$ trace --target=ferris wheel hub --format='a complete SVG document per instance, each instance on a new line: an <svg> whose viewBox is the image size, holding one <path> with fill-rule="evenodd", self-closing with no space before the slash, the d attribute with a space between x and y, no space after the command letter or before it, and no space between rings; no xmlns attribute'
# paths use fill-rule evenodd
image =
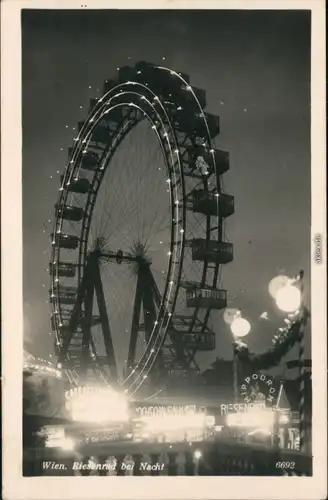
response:
<svg viewBox="0 0 328 500"><path fill-rule="evenodd" d="M131 255L132 255L136 258L136 262L140 264L151 264L151 260L147 252L147 245L146 243L142 243L140 239L138 239L138 240L134 242L132 247L131 250Z"/></svg>

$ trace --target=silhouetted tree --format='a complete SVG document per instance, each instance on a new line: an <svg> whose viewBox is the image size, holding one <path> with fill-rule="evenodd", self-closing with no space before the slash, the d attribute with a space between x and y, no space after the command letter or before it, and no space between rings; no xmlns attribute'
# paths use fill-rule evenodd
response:
<svg viewBox="0 0 328 500"><path fill-rule="evenodd" d="M225 360L221 358L217 357L213 363L212 363L210 368L206 370L202 373L202 377L205 381L206 385L219 386L223 386L232 390L233 384L233 360ZM238 362L238 378L241 382L247 376L251 375L251 372L248 366Z"/></svg>

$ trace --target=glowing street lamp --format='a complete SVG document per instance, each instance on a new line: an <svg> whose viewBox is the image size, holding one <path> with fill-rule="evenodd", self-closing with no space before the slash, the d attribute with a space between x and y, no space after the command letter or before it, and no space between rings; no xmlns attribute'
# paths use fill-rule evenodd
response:
<svg viewBox="0 0 328 500"><path fill-rule="evenodd" d="M234 397L235 403L237 403L238 397L238 362L236 352L235 342L236 338L244 337L250 332L251 328L249 321L242 317L239 313L234 319L230 325L230 327L233 337L233 377Z"/></svg>
<svg viewBox="0 0 328 500"><path fill-rule="evenodd" d="M279 275L275 277L269 282L268 289L268 290L271 296L275 299L278 291L283 287L287 285L290 281L289 277L285 275Z"/></svg>
<svg viewBox="0 0 328 500"><path fill-rule="evenodd" d="M251 326L249 322L249 321L244 318L240 317L238 317L234 319L230 326L231 330L231 331L234 337L242 337L246 336L250 332Z"/></svg>
<svg viewBox="0 0 328 500"><path fill-rule="evenodd" d="M297 278L293 280L289 280L277 290L275 297L277 307L282 311L288 313L299 313L299 318L300 322L298 339L299 349L299 357L298 361L299 367L299 405L300 423L299 427L300 437L300 450L304 452L305 436L305 428L304 424L305 416L304 410L305 390L303 381L304 381L305 370L304 347L304 328L307 322L308 313L304 303L304 271L301 270Z"/></svg>
<svg viewBox="0 0 328 500"><path fill-rule="evenodd" d="M302 304L303 296L303 271L300 271L299 276L294 279L289 278L288 276L282 275L277 276L270 281L269 286L269 292L276 302L277 307L282 311L288 313L292 313L296 311L301 308Z"/></svg>
<svg viewBox="0 0 328 500"><path fill-rule="evenodd" d="M201 460L203 455L201 450L195 450L193 456L194 460L195 470L194 472L197 477L199 474L199 464Z"/></svg>
<svg viewBox="0 0 328 500"><path fill-rule="evenodd" d="M279 289L276 294L275 298L277 307L283 312L290 313L294 312L300 308L302 299L301 291L297 287L292 284L287 284Z"/></svg>
<svg viewBox="0 0 328 500"><path fill-rule="evenodd" d="M231 325L236 318L241 316L241 312L238 309L234 308L226 308L224 311L223 315L223 319L226 324Z"/></svg>

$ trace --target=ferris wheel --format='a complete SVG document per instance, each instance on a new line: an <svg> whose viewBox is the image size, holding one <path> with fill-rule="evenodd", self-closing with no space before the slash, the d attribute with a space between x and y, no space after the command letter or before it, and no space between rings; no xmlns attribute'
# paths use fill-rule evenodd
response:
<svg viewBox="0 0 328 500"><path fill-rule="evenodd" d="M50 269L51 281L50 297L52 309L51 318L58 364L67 371L72 383L92 374L111 384L119 384L134 394L146 380L198 369L196 355L198 351L209 351L215 349L215 335L210 326L210 311L226 308L228 292L220 287L220 269L233 259L233 245L224 240L224 220L234 212L234 197L222 192L220 176L229 170L229 154L214 147L213 140L219 133L219 117L205 112L206 95L204 90L191 86L188 75L146 62L139 62L133 67L119 67L116 79L105 81L102 97L92 99L87 120L78 124L78 134L69 150L69 160L62 178L55 213Z"/></svg>

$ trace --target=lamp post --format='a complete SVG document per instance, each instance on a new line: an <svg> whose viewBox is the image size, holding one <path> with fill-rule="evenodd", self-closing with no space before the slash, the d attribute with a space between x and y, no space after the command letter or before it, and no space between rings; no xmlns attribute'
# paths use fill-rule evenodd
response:
<svg viewBox="0 0 328 500"><path fill-rule="evenodd" d="M238 362L235 345L238 338L246 336L250 332L251 326L248 320L238 315L233 321L230 326L233 339L232 343L233 345L233 382L234 398L234 402L237 403L238 401Z"/></svg>
<svg viewBox="0 0 328 500"><path fill-rule="evenodd" d="M277 307L284 312L299 314L300 320L300 324L298 341L299 351L298 359L299 373L299 396L298 400L299 406L299 418L300 422L299 426L300 438L300 451L304 451L305 431L304 425L305 415L305 368L304 345L304 330L307 320L307 312L304 303L304 272L303 269L295 280L290 280L277 291L275 298Z"/></svg>

